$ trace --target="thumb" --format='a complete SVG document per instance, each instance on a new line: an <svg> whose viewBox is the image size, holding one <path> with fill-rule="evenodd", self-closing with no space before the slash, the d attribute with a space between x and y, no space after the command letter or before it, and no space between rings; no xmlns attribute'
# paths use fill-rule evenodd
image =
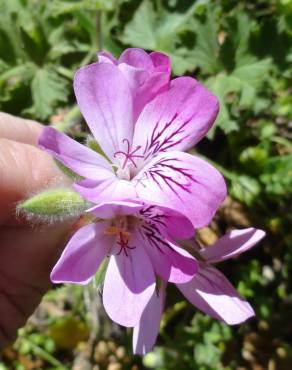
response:
<svg viewBox="0 0 292 370"><path fill-rule="evenodd" d="M52 184L57 185L69 182L58 168L52 158L33 145L18 142L2 138L0 142L0 225L8 223L15 222L15 209L17 202L42 189Z"/></svg>

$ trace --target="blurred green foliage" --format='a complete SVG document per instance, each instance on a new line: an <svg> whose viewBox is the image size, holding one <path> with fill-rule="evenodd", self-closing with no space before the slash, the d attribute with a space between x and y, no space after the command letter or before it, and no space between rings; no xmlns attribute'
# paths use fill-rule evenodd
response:
<svg viewBox="0 0 292 370"><path fill-rule="evenodd" d="M44 121L51 121L53 115L67 110L76 112L75 101L72 89L72 79L77 68L96 59L96 51L103 48L117 56L127 47L138 47L163 51L171 57L174 75L192 75L204 83L218 96L221 106L220 114L208 137L197 146L200 154L207 156L222 171L229 185L229 194L240 203L241 214L248 218L248 223L265 229L269 234L262 246L237 260L223 264L222 269L238 287L239 291L250 300L257 313L257 318L238 328L231 328L194 311L188 304L174 304L182 299L171 289L157 347L141 361L135 357L130 357L130 333L110 326L101 313L94 343L97 353L88 359L99 364L99 369L111 369L107 358L114 356L117 369L154 368L160 370L183 369L215 370L220 369L291 369L292 338L291 313L292 305L291 282L292 256L291 218L292 180L292 94L292 0L199 0L195 1L179 0L0 0L0 109L9 112ZM51 291L45 301L62 306L62 317L46 311L43 325L30 324L22 330L13 350L13 356L5 355L0 369L70 369L83 350L78 347L64 350L60 344L60 328L64 329L64 339L69 321L82 339L93 322L79 288ZM232 227L244 227L230 208L228 217L221 212L215 222L219 234ZM121 348L102 340L111 338L125 347ZM65 119L62 128L70 127ZM32 362L25 366L27 358ZM38 358L41 362L33 366Z"/></svg>

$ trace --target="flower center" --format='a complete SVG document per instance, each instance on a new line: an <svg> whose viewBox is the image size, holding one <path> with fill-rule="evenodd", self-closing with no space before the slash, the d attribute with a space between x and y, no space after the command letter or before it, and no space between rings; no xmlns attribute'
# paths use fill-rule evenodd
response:
<svg viewBox="0 0 292 370"><path fill-rule="evenodd" d="M117 173L118 177L122 178L123 179L130 180L131 178L135 173L136 172L132 170L137 168L137 166L135 162L135 159L139 158L143 158L143 155L136 154L141 148L141 146L137 146L136 148L132 150L128 139L123 139L123 143L126 143L127 147L126 151L118 151L114 153L114 158L120 157L118 158L124 159L123 160L120 167L118 168Z"/></svg>
<svg viewBox="0 0 292 370"><path fill-rule="evenodd" d="M117 236L117 240L116 242L117 244L120 248L118 252L117 251L117 255L120 255L122 251L123 251L128 258L128 250L134 249L136 248L135 246L131 246L129 245L130 237L131 233L124 229L120 227L116 226L110 226L105 230L104 234L106 235L113 236Z"/></svg>

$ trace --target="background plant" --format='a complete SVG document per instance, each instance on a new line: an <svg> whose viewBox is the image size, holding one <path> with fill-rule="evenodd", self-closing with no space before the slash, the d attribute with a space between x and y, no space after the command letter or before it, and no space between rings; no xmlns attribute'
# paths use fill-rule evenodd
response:
<svg viewBox="0 0 292 370"><path fill-rule="evenodd" d="M20 331L19 338L15 345L4 352L0 369L55 369L88 368L99 365L99 369L138 369L142 368L169 369L291 369L292 334L291 317L292 302L291 287L292 241L291 230L292 154L291 134L292 108L291 86L292 74L292 0L229 1L225 0L152 0L51 0L0 0L0 110L54 124L82 140L85 133L72 91L72 79L76 68L95 60L96 50L105 49L118 56L125 47L139 47L164 51L172 58L174 75L192 75L204 82L220 98L221 112L209 137L198 145L198 153L211 159L224 175L228 183L230 195L210 227L200 231L199 236L203 242L210 243L229 228L253 225L263 228L268 232L268 237L260 247L232 263L223 264L222 269L252 303L257 313L257 318L240 327L230 328L195 311L174 291L170 290L168 306L163 318L158 346L142 360L130 356L130 333L108 324L100 307L95 287L88 287L85 292L77 288L63 287L50 292L26 327Z"/></svg>

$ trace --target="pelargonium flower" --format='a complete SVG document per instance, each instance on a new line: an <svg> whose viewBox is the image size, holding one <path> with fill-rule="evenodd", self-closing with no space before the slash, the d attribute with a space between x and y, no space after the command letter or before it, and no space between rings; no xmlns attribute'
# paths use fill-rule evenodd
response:
<svg viewBox="0 0 292 370"><path fill-rule="evenodd" d="M85 179L75 184L74 188L86 199L96 204L107 201L139 198L182 211L192 222L195 228L204 226L209 223L218 207L226 196L226 188L223 177L214 167L198 157L182 152L191 148L202 139L212 125L218 112L218 102L215 96L197 81L190 77L180 77L169 81L169 59L161 53L147 53L139 49L127 49L118 60L104 53L100 55L100 61L84 67L77 71L74 80L74 89L79 107L94 137L106 155L107 159L90 149L74 141L67 136L49 127L44 129L39 141L41 147Z"/></svg>
<svg viewBox="0 0 292 370"><path fill-rule="evenodd" d="M188 239L195 233L191 222L185 217L173 210L154 205L147 205L141 202L123 201L107 202L95 206L87 211L95 216L96 220L79 229L71 238L51 273L51 280L56 283L88 284L94 276L103 260L109 259L103 286L103 303L106 311L111 319L121 325L131 327L138 325L144 310L155 291L157 276L168 282L177 283L185 283L191 280L198 270L198 261L193 256L178 245L175 239Z"/></svg>
<svg viewBox="0 0 292 370"><path fill-rule="evenodd" d="M230 325L240 324L254 315L254 311L247 301L238 294L235 289L222 273L211 265L235 257L253 247L265 236L265 232L261 230L253 228L239 230L234 230L221 237L214 245L204 248L200 247L199 244L192 245L193 251L199 261L199 267L198 272L190 281L183 283L177 283L176 286L181 292L192 304L205 313L216 319L220 320ZM164 307L166 284L164 281L160 286L159 290L154 292L145 309L138 325L134 327L133 340L133 349L136 354L145 354L152 348L156 340L158 334L161 316Z"/></svg>

